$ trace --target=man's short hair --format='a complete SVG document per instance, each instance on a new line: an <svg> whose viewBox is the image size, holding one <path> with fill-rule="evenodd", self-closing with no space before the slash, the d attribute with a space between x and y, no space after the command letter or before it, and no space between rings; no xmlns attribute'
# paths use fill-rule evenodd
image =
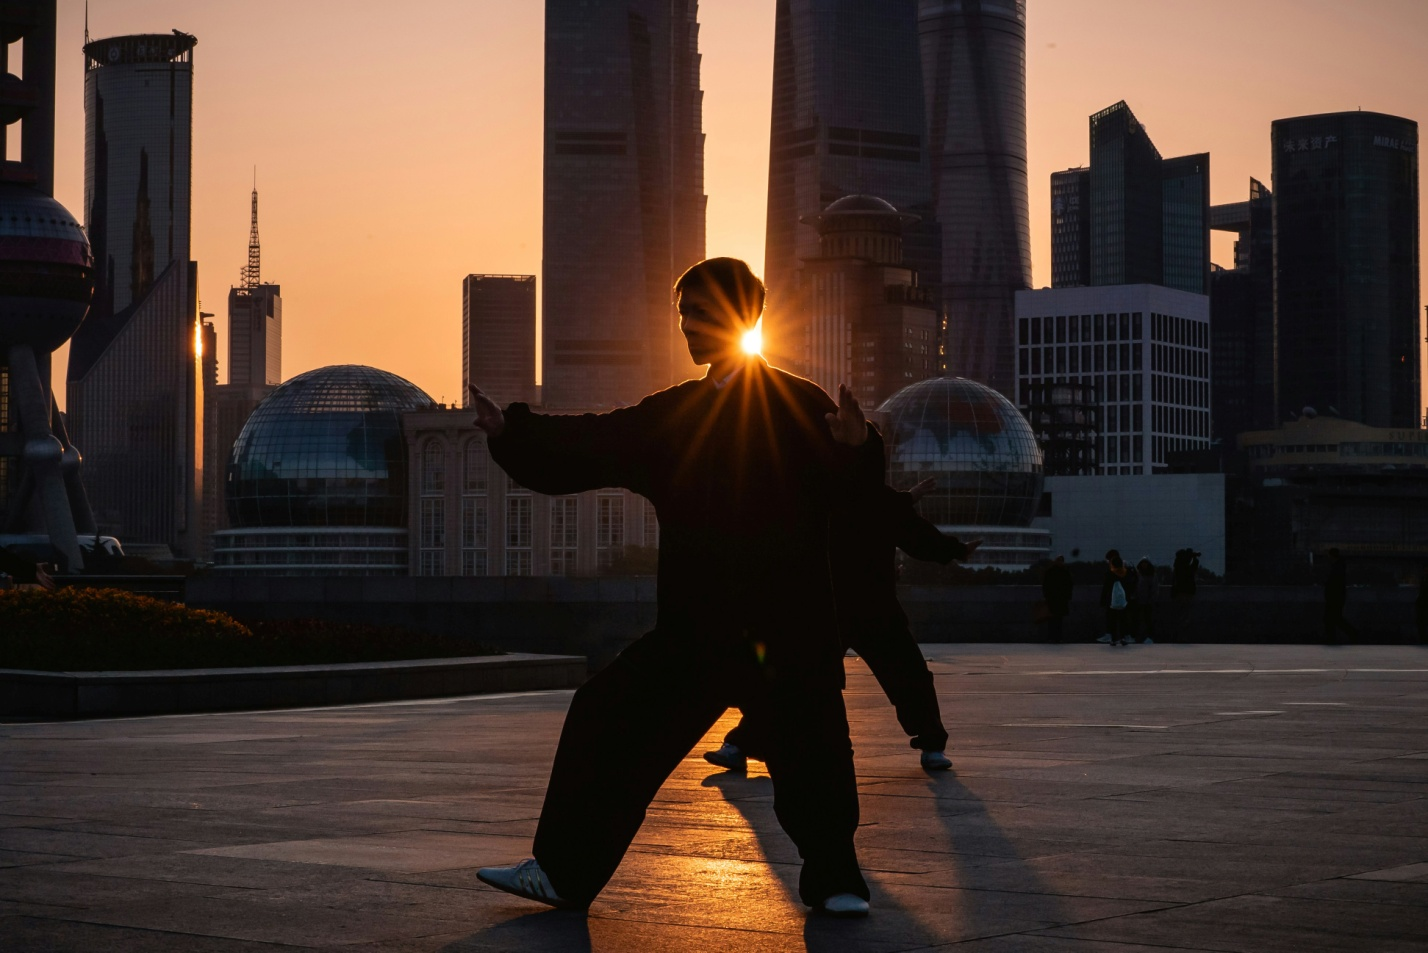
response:
<svg viewBox="0 0 1428 953"><path fill-rule="evenodd" d="M732 258L723 257L703 260L691 267L675 282L674 289L676 295L697 294L721 306L746 326L755 325L763 311L766 293L765 286L744 261Z"/></svg>

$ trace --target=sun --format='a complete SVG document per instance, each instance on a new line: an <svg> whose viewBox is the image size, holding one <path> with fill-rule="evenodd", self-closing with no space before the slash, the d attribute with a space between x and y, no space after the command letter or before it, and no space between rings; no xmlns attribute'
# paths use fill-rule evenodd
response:
<svg viewBox="0 0 1428 953"><path fill-rule="evenodd" d="M749 355L757 355L761 353L763 343L762 336L762 319L756 325L742 336L741 343L742 350Z"/></svg>

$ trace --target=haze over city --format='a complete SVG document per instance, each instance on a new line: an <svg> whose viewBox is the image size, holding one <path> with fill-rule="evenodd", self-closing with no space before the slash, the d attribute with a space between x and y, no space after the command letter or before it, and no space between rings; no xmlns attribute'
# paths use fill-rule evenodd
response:
<svg viewBox="0 0 1428 953"><path fill-rule="evenodd" d="M281 282L285 304L284 378L330 363L369 363L401 374L440 400L459 401L461 277L471 272L540 274L544 4L469 0L425 0L400 17L386 5L321 0L194 4L175 0L98 0L88 6L91 36L182 30L195 35L193 246L204 310L217 313L221 380L227 375L225 296L246 260L250 190L256 165L266 280ZM1428 71L1419 48L1428 31L1428 6L1413 0L1373 0L1350 6L1330 0L1202 0L1193 6L1126 0L1080 0L1036 4L1028 13L1027 73L1033 287L1050 285L1049 174L1087 161L1086 116L1124 98L1166 155L1208 151L1213 155L1212 203L1244 201L1251 175L1269 183L1272 119L1358 108L1414 118L1428 116ZM719 0L700 4L709 253L743 257L761 272L764 240L774 25L774 0ZM56 197L72 210L83 209L82 1L61 0L58 27ZM1215 231L1213 259L1231 265L1233 235Z"/></svg>

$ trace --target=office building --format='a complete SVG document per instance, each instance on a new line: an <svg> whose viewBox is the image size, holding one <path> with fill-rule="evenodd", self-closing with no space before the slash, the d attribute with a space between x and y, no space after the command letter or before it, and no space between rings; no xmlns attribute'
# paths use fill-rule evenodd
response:
<svg viewBox="0 0 1428 953"><path fill-rule="evenodd" d="M85 45L85 219L97 270L92 312L73 340L69 358L68 409L73 437L84 449L94 511L101 531L129 541L166 546L179 555L195 559L202 549L202 421L197 268L190 258L190 183L194 36L177 32L98 39Z"/></svg>
<svg viewBox="0 0 1428 953"><path fill-rule="evenodd" d="M1251 505L1237 507L1231 522L1232 564L1238 575L1260 582L1300 582L1311 579L1315 556L1322 557L1330 547L1340 549L1358 570L1403 583L1420 582L1428 551L1428 430L1405 428L1380 428L1324 414L1308 414L1270 429L1241 433L1237 439L1248 469L1238 495Z"/></svg>
<svg viewBox="0 0 1428 953"><path fill-rule="evenodd" d="M916 220L878 197L857 195L839 199L813 219L821 240L820 254L806 259L796 282L805 317L805 341L799 342L806 357L805 374L831 394L837 394L840 383L849 385L863 407L876 407L899 389L937 375L938 312L930 290L920 286L917 272L903 263L903 229Z"/></svg>
<svg viewBox="0 0 1428 953"><path fill-rule="evenodd" d="M982 382L1011 398L1015 392L1014 295L1031 284L1026 117L1026 5L1024 0L920 0L918 14L935 213L941 228L941 265L938 276L946 316L945 365L948 372Z"/></svg>
<svg viewBox="0 0 1428 953"><path fill-rule="evenodd" d="M1167 287L1202 295L1208 294L1211 269L1210 246L1210 157L1208 152L1163 160L1162 166L1162 277L1160 283Z"/></svg>
<svg viewBox="0 0 1428 953"><path fill-rule="evenodd" d="M797 276L804 260L820 256L820 238L815 221L825 208L845 195L875 195L917 218L904 235L905 261L935 290L941 265L940 238L933 209L915 0L887 0L874 4L829 3L824 0L777 0L764 280L769 292L764 328L765 353L774 363L805 373L809 368L807 313L797 294Z"/></svg>
<svg viewBox="0 0 1428 953"><path fill-rule="evenodd" d="M1280 418L1276 405L1276 380L1273 270L1273 196L1258 180L1251 179L1248 201L1215 206L1210 209L1211 228L1235 233L1234 267L1214 270L1211 276L1212 403L1212 431L1216 438L1229 441L1240 432L1273 428Z"/></svg>
<svg viewBox="0 0 1428 953"><path fill-rule="evenodd" d="M1209 297L1143 283L1108 287L1048 289L1017 294L1019 406L1029 409L1039 388L1058 383L1077 384L1094 388L1100 427L1096 450L1100 475L1133 475L1165 471L1170 454L1210 446L1210 354Z"/></svg>
<svg viewBox="0 0 1428 953"><path fill-rule="evenodd" d="M1090 116L1090 167L1052 174L1052 288L1133 284L1156 284L1200 295L1208 294L1211 265L1209 232L1210 156L1205 153L1163 159L1144 126L1123 101Z"/></svg>
<svg viewBox="0 0 1428 953"><path fill-rule="evenodd" d="M1272 125L1274 216L1275 320L1278 334L1279 406L1284 414L1311 407L1375 427L1420 428L1423 424L1420 354L1423 338L1419 280L1418 126L1411 120L1369 112L1349 112L1276 120Z"/></svg>
<svg viewBox="0 0 1428 953"><path fill-rule="evenodd" d="M516 276L471 274L463 280L462 365L462 406L469 406L469 385L476 384L501 407L515 401L537 404L535 378L536 344L536 276Z"/></svg>
<svg viewBox="0 0 1428 953"><path fill-rule="evenodd" d="M1091 246L1090 191L1091 181L1089 168L1076 168L1053 174L1051 178L1051 198L1052 288L1091 286L1090 250Z"/></svg>
<svg viewBox="0 0 1428 953"><path fill-rule="evenodd" d="M695 373L678 334L671 289L678 275L704 257L703 141L696 0L546 0L542 379L545 403L568 408L605 407L628 403Z"/></svg>

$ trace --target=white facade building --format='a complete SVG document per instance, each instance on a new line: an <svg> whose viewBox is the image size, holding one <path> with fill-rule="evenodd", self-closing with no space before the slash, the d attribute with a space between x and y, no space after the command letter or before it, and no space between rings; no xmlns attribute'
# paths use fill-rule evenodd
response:
<svg viewBox="0 0 1428 953"><path fill-rule="evenodd" d="M1066 382L1094 386L1100 410L1101 432L1097 441L1101 475L1148 474L1166 470L1167 454L1210 446L1210 334L1208 297L1154 285L1132 285L1059 288L1016 293L1018 405L1027 408L1032 384Z"/></svg>
<svg viewBox="0 0 1428 953"><path fill-rule="evenodd" d="M1042 510L1032 526L1051 532L1051 554L1067 556L1068 561L1099 561L1109 549L1117 549L1129 564L1147 555L1156 566L1171 565L1176 551L1188 546L1201 553L1200 566L1219 575L1226 571L1225 474L1196 474L1115 477L1071 476L1046 478Z"/></svg>

